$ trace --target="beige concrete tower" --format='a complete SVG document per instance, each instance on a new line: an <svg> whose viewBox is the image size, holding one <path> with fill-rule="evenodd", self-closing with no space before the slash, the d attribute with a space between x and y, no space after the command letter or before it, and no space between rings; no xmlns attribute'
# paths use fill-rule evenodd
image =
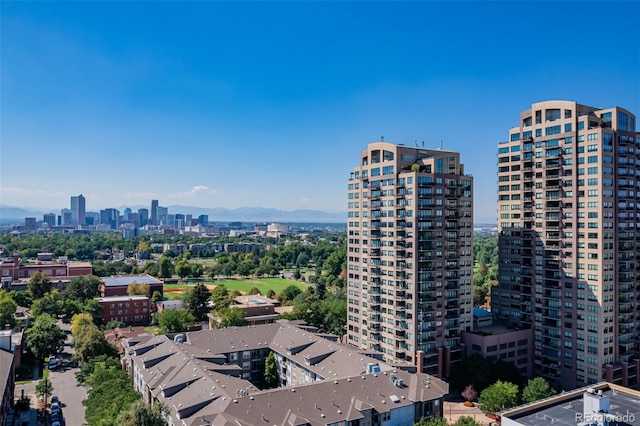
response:
<svg viewBox="0 0 640 426"><path fill-rule="evenodd" d="M535 374L560 383L567 389L604 380L629 385L638 383L638 306L638 251L640 212L638 206L640 191L640 154L635 127L635 116L621 108L600 109L566 101L548 101L534 104L520 115L519 125L509 131L509 140L498 146L499 285L492 293L492 310L499 317L516 319L524 327L533 327L535 339L533 343Z"/></svg>
<svg viewBox="0 0 640 426"><path fill-rule="evenodd" d="M472 176L465 175L459 152L409 147L376 141L361 152L359 164L351 174L348 185L348 342L363 349L379 351L387 362L407 362L423 366L424 372L447 377L452 365L461 358L460 332L472 328L473 213L472 206Z"/></svg>

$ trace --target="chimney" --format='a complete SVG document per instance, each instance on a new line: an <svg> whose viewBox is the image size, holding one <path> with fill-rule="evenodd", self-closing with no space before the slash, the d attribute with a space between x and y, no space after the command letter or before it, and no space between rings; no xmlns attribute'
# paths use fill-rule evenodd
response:
<svg viewBox="0 0 640 426"><path fill-rule="evenodd" d="M416 354L416 361L417 371L418 373L422 373L424 368L424 353L422 350L418 350Z"/></svg>
<svg viewBox="0 0 640 426"><path fill-rule="evenodd" d="M20 261L18 254L14 254L13 257L13 262L14 266L18 266L19 264L19 259Z"/></svg>

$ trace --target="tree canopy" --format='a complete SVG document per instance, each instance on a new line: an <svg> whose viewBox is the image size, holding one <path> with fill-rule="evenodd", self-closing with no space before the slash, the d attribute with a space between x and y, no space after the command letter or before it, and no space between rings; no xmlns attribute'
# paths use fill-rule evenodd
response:
<svg viewBox="0 0 640 426"><path fill-rule="evenodd" d="M193 316L189 311L178 309L168 309L159 314L158 315L158 324L163 334L164 333L174 333L187 331L189 327L193 326L195 320Z"/></svg>
<svg viewBox="0 0 640 426"><path fill-rule="evenodd" d="M482 391L479 398L480 409L486 414L493 414L513 407L518 405L518 396L519 390L516 384L505 382L499 380Z"/></svg>
<svg viewBox="0 0 640 426"><path fill-rule="evenodd" d="M50 278L42 272L38 271L33 274L29 279L27 285L28 290L34 300L41 298L52 289Z"/></svg>
<svg viewBox="0 0 640 426"><path fill-rule="evenodd" d="M26 330L25 334L27 341L27 345L36 358L43 359L48 356L56 354L60 351L64 344L67 335L58 326L55 319L48 314L44 313L36 318L31 327Z"/></svg>
<svg viewBox="0 0 640 426"><path fill-rule="evenodd" d="M211 297L211 293L207 287L203 283L198 283L190 291L183 295L183 302L185 303L185 307L197 321L203 321L207 319L207 315L211 310L209 304Z"/></svg>
<svg viewBox="0 0 640 426"><path fill-rule="evenodd" d="M554 395L556 392L543 377L537 377L536 378L529 380L527 384L524 388L522 392L522 403L529 403L537 401Z"/></svg>
<svg viewBox="0 0 640 426"><path fill-rule="evenodd" d="M15 327L16 323L14 314L17 310L18 305L15 300L11 297L9 293L4 290L0 290L0 325L3 329L5 324L9 324L11 328Z"/></svg>

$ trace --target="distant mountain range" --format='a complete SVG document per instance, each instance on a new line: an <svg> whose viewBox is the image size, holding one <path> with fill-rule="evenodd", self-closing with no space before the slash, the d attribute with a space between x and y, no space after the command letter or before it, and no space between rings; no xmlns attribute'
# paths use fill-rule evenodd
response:
<svg viewBox="0 0 640 426"><path fill-rule="evenodd" d="M298 210L288 211L271 208L253 207L246 207L231 209L221 207L213 208L205 208L192 206L172 205L167 207L170 214L180 213L185 214L190 214L196 217L200 215L209 215L209 222L227 222L231 221L248 222L290 222L313 223L345 223L347 218L347 212L331 213L318 210ZM43 214L52 213L60 214L60 209L41 210L17 207L0 204L0 224L17 223L23 223L25 217L34 217L38 220L42 220ZM121 206L117 208L122 213L126 207L131 208L134 212L141 208L149 208L149 206Z"/></svg>

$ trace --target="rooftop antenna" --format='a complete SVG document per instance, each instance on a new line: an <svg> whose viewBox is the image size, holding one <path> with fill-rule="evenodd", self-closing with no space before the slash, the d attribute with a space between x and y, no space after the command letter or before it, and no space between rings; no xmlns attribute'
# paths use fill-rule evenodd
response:
<svg viewBox="0 0 640 426"><path fill-rule="evenodd" d="M424 141L422 141L422 146L424 149Z"/></svg>
<svg viewBox="0 0 640 426"><path fill-rule="evenodd" d="M415 146L418 147L418 144L416 139L415 144Z"/></svg>
<svg viewBox="0 0 640 426"><path fill-rule="evenodd" d="M443 142L441 139L440 145L440 149L443 150Z"/></svg>
<svg viewBox="0 0 640 426"><path fill-rule="evenodd" d="M384 142L384 136L381 136L381 141Z"/></svg>

